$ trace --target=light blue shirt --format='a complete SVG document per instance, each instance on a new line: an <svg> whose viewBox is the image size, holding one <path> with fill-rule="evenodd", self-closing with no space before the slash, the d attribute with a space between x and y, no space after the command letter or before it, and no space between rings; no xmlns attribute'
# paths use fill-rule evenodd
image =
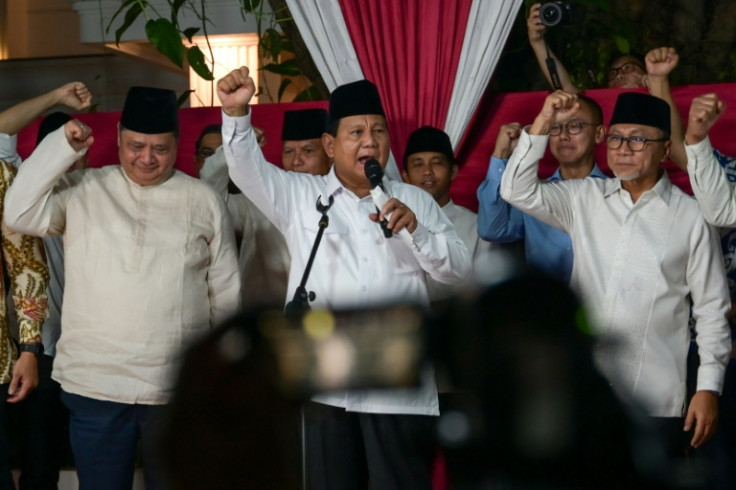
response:
<svg viewBox="0 0 736 490"><path fill-rule="evenodd" d="M530 264L547 272L568 284L571 276L573 261L573 249L572 242L568 234L541 221L513 207L502 198L499 193L501 178L505 169L507 160L492 157L486 177L478 189L477 196L479 202L478 225L478 234L484 239L492 242L507 243L524 239L526 260ZM608 177L595 164L589 176L605 179ZM562 180L559 167L548 180L555 181Z"/></svg>

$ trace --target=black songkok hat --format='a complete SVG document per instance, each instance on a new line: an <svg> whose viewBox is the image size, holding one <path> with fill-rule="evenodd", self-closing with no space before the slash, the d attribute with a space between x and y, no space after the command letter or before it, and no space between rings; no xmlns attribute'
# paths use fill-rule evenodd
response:
<svg viewBox="0 0 736 490"><path fill-rule="evenodd" d="M638 124L645 125L661 129L668 137L671 132L670 107L663 99L647 94L636 92L624 92L619 95L609 124L609 127L615 124Z"/></svg>
<svg viewBox="0 0 736 490"><path fill-rule="evenodd" d="M50 133L54 131L73 118L65 113L57 111L45 116L39 126L36 141L36 146L38 146L45 137Z"/></svg>
<svg viewBox="0 0 736 490"><path fill-rule="evenodd" d="M319 108L298 110L285 111L281 139L284 141L297 141L321 138L326 129L327 117L327 110Z"/></svg>
<svg viewBox="0 0 736 490"><path fill-rule="evenodd" d="M144 134L158 134L179 131L177 98L174 90L145 87L131 87L128 92L122 114L121 124L124 128Z"/></svg>
<svg viewBox="0 0 736 490"><path fill-rule="evenodd" d="M339 86L330 94L328 123L332 123L344 117L357 115L374 114L385 116L380 97L376 86L371 82L367 80L360 80L354 82Z"/></svg>
<svg viewBox="0 0 736 490"><path fill-rule="evenodd" d="M455 163L454 154L449 137L445 132L431 126L423 126L412 132L409 137L403 159L404 167L408 159L412 154L422 152L436 152L444 154L452 165Z"/></svg>

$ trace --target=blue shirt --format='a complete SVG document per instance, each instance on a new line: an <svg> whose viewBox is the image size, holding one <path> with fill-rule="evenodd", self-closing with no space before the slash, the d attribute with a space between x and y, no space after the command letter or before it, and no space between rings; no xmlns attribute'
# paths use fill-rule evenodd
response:
<svg viewBox="0 0 736 490"><path fill-rule="evenodd" d="M513 207L500 197L499 191L500 183L507 161L492 157L486 178L478 188L477 197L479 202L478 223L478 233L483 239L494 242L507 243L523 239L525 240L525 253L527 262L547 272L568 284L571 276L573 261L572 243L568 234L541 221ZM604 179L608 177L595 164L590 176ZM548 180L553 181L562 180L559 168Z"/></svg>

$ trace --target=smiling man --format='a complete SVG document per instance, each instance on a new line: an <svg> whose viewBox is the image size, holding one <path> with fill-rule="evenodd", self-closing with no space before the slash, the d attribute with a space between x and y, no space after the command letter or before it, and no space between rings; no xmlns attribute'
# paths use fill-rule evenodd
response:
<svg viewBox="0 0 736 490"><path fill-rule="evenodd" d="M593 317L593 327L601 341L596 350L596 363L620 396L641 403L666 438L669 455L676 458L684 451L683 428L691 445L698 448L714 434L717 417L717 397L722 389L725 368L731 348L729 328L725 317L730 305L719 238L714 228L706 223L695 200L671 184L660 164L669 157L670 111L666 101L646 94L625 93L618 96L607 137L608 163L617 178L608 180L586 179L541 183L536 172L552 127L579 111L578 96L560 91L550 94L531 127L523 132L502 179L500 193L510 203L571 235L575 251L571 285L582 297ZM686 360L690 340L689 319L692 310L701 362L697 374L697 391L688 404L686 393Z"/></svg>
<svg viewBox="0 0 736 490"><path fill-rule="evenodd" d="M500 196L499 187L508 159L517 144L522 128L517 122L501 126L486 177L478 189L477 196L479 201L478 232L481 237L491 242L506 243L524 240L525 254L527 262L549 273L567 285L572 271L573 257L572 242L568 234L533 217L513 207ZM578 95L579 110L573 114L565 114L550 130L548 144L553 157L558 161L559 167L548 180L551 182L584 178L589 176L601 179L607 178L594 161L595 147L605 139L602 111L597 102L586 96Z"/></svg>
<svg viewBox="0 0 736 490"><path fill-rule="evenodd" d="M397 302L429 306L425 272L435 280L445 283L460 283L469 271L468 251L430 195L413 186L384 179L384 187L393 196L379 213L384 216L393 213L387 222L394 235L387 239L376 221L376 207L370 196L371 186L363 167L372 158L385 168L389 157L389 138L386 119L376 86L366 79L337 87L330 96L327 132L323 137L324 150L334 163L326 176L285 171L266 162L254 138L248 105L256 88L247 68L242 66L219 81L217 87L223 110L223 141L231 178L285 236L292 259L288 291L296 291L316 236L321 215L314 203L334 201L328 212L329 219L306 286L317 295L312 306L325 309L368 308ZM319 395L305 407L307 476L310 488L365 488L369 478L372 488L431 488L430 468L435 448L432 433L434 417L440 413L432 371L426 370L420 388L337 392Z"/></svg>
<svg viewBox="0 0 736 490"><path fill-rule="evenodd" d="M477 231L477 215L466 208L455 204L450 197L450 187L457 175L459 169L449 137L444 131L430 126L423 126L411 133L408 139L403 161L403 173L404 181L429 192L445 214L453 224L459 237L463 240L470 254L471 259L474 263L491 253L492 244L480 238ZM435 282L429 278L428 282L431 300L443 299L452 295L454 287Z"/></svg>
<svg viewBox="0 0 736 490"><path fill-rule="evenodd" d="M6 199L6 221L13 228L38 236L63 235L66 272L60 335L52 375L62 386L62 400L70 411L70 438L81 489L131 489L138 441L141 443L146 489L162 488L155 450L156 425L170 396L179 352L198 336L237 311L240 296L234 239L223 203L209 186L174 169L178 143L178 118L175 92L169 90L134 86L128 93L119 126L118 140L120 165L66 172L94 141L91 128L73 119L46 137L23 165Z"/></svg>

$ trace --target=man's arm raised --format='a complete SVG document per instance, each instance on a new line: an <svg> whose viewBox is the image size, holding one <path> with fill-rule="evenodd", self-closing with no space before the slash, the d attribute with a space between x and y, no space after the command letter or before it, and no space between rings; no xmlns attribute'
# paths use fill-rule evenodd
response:
<svg viewBox="0 0 736 490"><path fill-rule="evenodd" d="M94 142L91 128L77 120L73 119L46 137L29 158L19 169L13 185L9 188L5 198L4 219L11 228L22 233L38 236L63 233L65 221L64 210L68 190L62 193L54 194L55 187L66 171Z"/></svg>
<svg viewBox="0 0 736 490"><path fill-rule="evenodd" d="M697 96L693 101L689 112L688 125L685 135L685 148L688 162L687 167L693 192L697 199L706 221L717 226L726 227L736 226L736 197L735 190L715 156L708 137L708 133L725 109L723 102L713 93Z"/></svg>

